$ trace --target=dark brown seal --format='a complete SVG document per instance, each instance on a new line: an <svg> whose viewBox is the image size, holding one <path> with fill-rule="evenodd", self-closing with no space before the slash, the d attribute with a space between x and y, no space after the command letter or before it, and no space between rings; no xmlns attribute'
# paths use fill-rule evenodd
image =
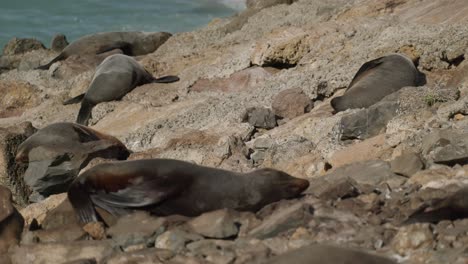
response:
<svg viewBox="0 0 468 264"><path fill-rule="evenodd" d="M161 83L168 83L180 80L177 76L167 76L156 79L141 66L134 58L120 54L116 54L108 57L96 68L96 72L86 93L80 95L63 103L66 104L77 103L83 100L77 118L77 123L85 125L88 125L88 121L91 116L92 108L99 103L111 101L120 99L136 87L150 82Z"/></svg>
<svg viewBox="0 0 468 264"><path fill-rule="evenodd" d="M132 56L144 55L153 52L167 40L172 36L170 33L164 32L147 33L143 32L103 32L84 36L74 41L63 49L63 51L55 58L47 64L36 68L44 70L49 68L54 63L67 58L72 55L95 55L107 52L116 49L120 49L125 54Z"/></svg>
<svg viewBox="0 0 468 264"><path fill-rule="evenodd" d="M346 264L396 264L396 262L384 257L367 253L357 250L344 248L336 246L313 244L315 245L306 246L286 253L264 262L264 263L275 264Z"/></svg>
<svg viewBox="0 0 468 264"><path fill-rule="evenodd" d="M132 209L144 210L160 216L175 215L196 216L205 212L225 208L229 208L244 211L256 211L268 204L283 199L287 199L296 197L309 186L308 181L290 176L286 173L272 169L260 169L246 174L201 166L178 160L162 159L148 159L107 163L98 165L83 173L73 182L68 191L68 197L81 222L87 223L98 220L94 206L102 209L114 215L120 215L125 214Z"/></svg>
<svg viewBox="0 0 468 264"><path fill-rule="evenodd" d="M421 222L433 223L437 223L444 220L454 220L466 218L468 217L468 186L465 187L452 194L445 198L428 201L419 209L410 216L408 218L403 224L409 224Z"/></svg>
<svg viewBox="0 0 468 264"><path fill-rule="evenodd" d="M406 86L417 86L424 85L426 81L423 73L419 72L411 60L405 56L400 54L392 54L365 63L358 71L349 85L343 96L337 97L331 100L331 104L335 111L337 112L355 108L366 108L376 103L388 95Z"/></svg>

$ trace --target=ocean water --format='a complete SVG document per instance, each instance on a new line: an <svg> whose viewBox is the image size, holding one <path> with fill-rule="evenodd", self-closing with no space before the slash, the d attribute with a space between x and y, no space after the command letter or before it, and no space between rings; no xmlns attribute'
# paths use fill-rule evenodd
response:
<svg viewBox="0 0 468 264"><path fill-rule="evenodd" d="M35 38L41 41L48 47L53 36L58 33L64 34L70 42L84 35L97 32L112 31L165 31L173 33L193 30L206 24L214 18L230 16L245 8L245 0L0 0L0 50L12 37L29 38Z"/></svg>

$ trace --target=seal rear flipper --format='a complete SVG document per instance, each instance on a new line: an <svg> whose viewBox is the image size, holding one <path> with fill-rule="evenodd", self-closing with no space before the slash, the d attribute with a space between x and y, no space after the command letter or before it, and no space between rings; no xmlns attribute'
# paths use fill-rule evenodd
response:
<svg viewBox="0 0 468 264"><path fill-rule="evenodd" d="M404 225L416 223L437 223L444 220L455 220L460 218L464 218L459 214L460 213L453 210L450 208L442 208L440 209L423 212L417 212L413 214L403 223Z"/></svg>
<svg viewBox="0 0 468 264"><path fill-rule="evenodd" d="M52 64L58 61L65 59L65 55L62 53L60 54L51 61L48 63L44 65L40 66L34 69L41 70L48 70Z"/></svg>
<svg viewBox="0 0 468 264"><path fill-rule="evenodd" d="M358 80L364 76L366 72L378 66L383 63L383 58L385 57L381 57L367 62L362 65L359 69L357 73L356 73L348 87L348 89L353 86L353 84L357 82Z"/></svg>
<svg viewBox="0 0 468 264"><path fill-rule="evenodd" d="M77 121L75 121L79 124L81 124L87 126L88 124L88 122L91 117L91 112L94 105L89 102L90 101L84 100L83 99L81 107L78 114Z"/></svg>
<svg viewBox="0 0 468 264"><path fill-rule="evenodd" d="M73 182L68 191L68 198L77 215L80 222L83 223L95 222L98 221L95 209L88 193L84 188L81 183L77 182Z"/></svg>
<svg viewBox="0 0 468 264"><path fill-rule="evenodd" d="M96 55L102 54L116 49L120 49L126 55L132 55L132 44L127 42L120 41L109 45L105 45L101 47L100 48L96 53Z"/></svg>
<svg viewBox="0 0 468 264"><path fill-rule="evenodd" d="M176 82L180 80L181 79L177 76L167 75L169 76L164 76L160 78L154 79L151 81L154 83L171 83Z"/></svg>
<svg viewBox="0 0 468 264"><path fill-rule="evenodd" d="M63 105L75 104L81 102L83 99L85 95L85 93L83 93L64 102L63 101Z"/></svg>

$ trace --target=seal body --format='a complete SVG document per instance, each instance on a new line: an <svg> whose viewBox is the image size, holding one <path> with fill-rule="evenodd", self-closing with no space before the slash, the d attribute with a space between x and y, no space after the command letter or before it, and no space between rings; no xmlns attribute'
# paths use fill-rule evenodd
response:
<svg viewBox="0 0 468 264"><path fill-rule="evenodd" d="M419 71L408 57L400 54L392 54L365 63L358 71L345 92L343 96L337 97L331 100L331 104L336 112L354 108L366 108L376 103L388 95L406 86L419 86L425 84L425 76Z"/></svg>
<svg viewBox="0 0 468 264"><path fill-rule="evenodd" d="M125 54L132 56L144 55L154 51L172 36L170 33L164 32L144 33L146 32L103 32L84 36L67 45L60 54L50 62L48 64L38 67L38 69L47 69L54 63L58 61L63 60L73 55L95 55L107 52L116 49L120 49Z"/></svg>
<svg viewBox="0 0 468 264"><path fill-rule="evenodd" d="M73 182L68 191L68 197L80 220L85 223L98 220L94 206L98 207L114 215L126 214L130 209L144 210L160 216L164 216L176 214L186 216L195 216L205 212L224 208L228 208L247 211L256 211L268 204L279 200L296 197L310 185L306 180L295 178L283 172L271 169L261 169L245 174L201 166L182 161L166 159L149 159L118 162L100 164L83 173Z"/></svg>
<svg viewBox="0 0 468 264"><path fill-rule="evenodd" d="M83 100L78 114L77 123L87 125L91 114L92 108L99 103L111 101L120 99L135 88L140 85L152 82L167 83L179 80L177 76L167 76L157 79L149 73L132 57L120 54L115 54L106 58L96 69L95 74L87 91L84 95L80 95L64 103L64 104L75 103Z"/></svg>

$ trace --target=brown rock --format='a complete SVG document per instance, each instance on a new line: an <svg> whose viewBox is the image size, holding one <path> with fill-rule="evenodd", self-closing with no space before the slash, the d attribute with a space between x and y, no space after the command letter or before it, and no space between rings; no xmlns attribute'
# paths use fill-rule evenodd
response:
<svg viewBox="0 0 468 264"><path fill-rule="evenodd" d="M6 253L11 246L18 244L23 229L24 221L23 217L19 214L15 207L13 207L12 200L12 195L9 189L5 187L0 185L0 255Z"/></svg>
<svg viewBox="0 0 468 264"><path fill-rule="evenodd" d="M424 165L420 158L418 154L411 152L406 152L392 160L390 163L391 168L394 173L408 177L410 177L418 171L423 169Z"/></svg>
<svg viewBox="0 0 468 264"><path fill-rule="evenodd" d="M68 242L77 241L82 239L86 237L86 232L79 226L71 224L72 225L66 225L62 226L52 229L44 230L40 229L35 231L29 231L23 235L21 242L22 245L31 244L41 242L39 243L60 242Z"/></svg>
<svg viewBox="0 0 468 264"><path fill-rule="evenodd" d="M291 89L287 89L282 91L275 96L272 103L272 108L275 114L280 117L285 118L291 119L298 116L308 112L313 108L312 100L299 88L293 88Z"/></svg>
<svg viewBox="0 0 468 264"><path fill-rule="evenodd" d="M62 226L70 225L74 225L79 226L79 223L76 216L75 212L68 199L64 199L62 203L55 208L48 212L41 225L43 229L47 230L52 229L58 228Z"/></svg>
<svg viewBox="0 0 468 264"><path fill-rule="evenodd" d="M412 225L406 226L400 228L394 238L391 245L394 250L401 255L405 255L409 252L419 249L428 249L433 247L434 242L434 236L429 225L430 224L416 224Z"/></svg>
<svg viewBox="0 0 468 264"><path fill-rule="evenodd" d="M110 264L118 264L139 263L143 263L147 264L154 263L163 263L170 260L174 255L173 251L163 249L155 248L145 249L131 252L119 253L114 254L107 258L106 257L105 263Z"/></svg>
<svg viewBox="0 0 468 264"><path fill-rule="evenodd" d="M31 84L26 82L18 81L6 81L0 80L0 91L2 92L2 96L0 98L0 118L3 118L15 116L20 116L25 110L33 107L39 105L40 101L38 94L38 88Z"/></svg>
<svg viewBox="0 0 468 264"><path fill-rule="evenodd" d="M92 222L83 226L83 230L88 234L94 239L97 240L101 240L105 238L106 236L106 231L102 222Z"/></svg>
<svg viewBox="0 0 468 264"><path fill-rule="evenodd" d="M28 52L29 51L40 49L45 49L45 46L39 41L35 39L27 38L23 39L13 38L7 43L3 49L3 55L14 55Z"/></svg>
<svg viewBox="0 0 468 264"><path fill-rule="evenodd" d="M33 222L34 218L38 225L42 225L43 222L47 214L64 202L67 198L67 193L52 195L42 201L37 203L33 203L22 209L20 212L23 216L25 220L26 225L28 226Z"/></svg>

